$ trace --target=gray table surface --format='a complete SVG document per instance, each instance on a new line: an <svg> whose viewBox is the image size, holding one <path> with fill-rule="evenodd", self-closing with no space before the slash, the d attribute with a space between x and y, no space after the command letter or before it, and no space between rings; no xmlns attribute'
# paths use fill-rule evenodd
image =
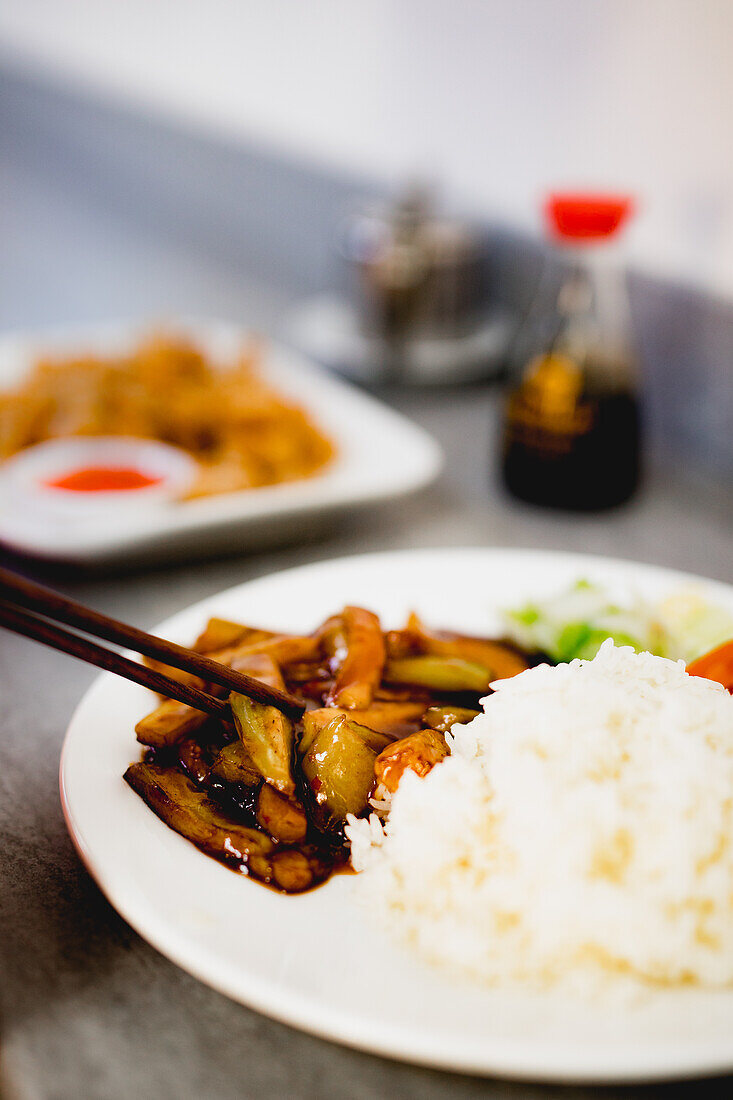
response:
<svg viewBox="0 0 733 1100"><path fill-rule="evenodd" d="M590 1095L596 1090L553 1089L462 1077L385 1061L300 1034L233 1003L188 976L142 941L106 902L79 861L64 828L56 777L64 731L75 704L94 676L90 668L7 634L0 641L0 687L3 710L0 775L2 836L0 982L2 1021L2 1081L6 1096L17 1098L235 1097L436 1097ZM337 528L320 542L220 560L99 577L72 576L23 564L81 600L144 627L217 590L270 571L313 560L371 550L421 546L472 545L524 546L589 551L677 567L727 581L733 580L733 543L730 498L721 490L692 488L677 475L651 475L634 503L610 514L581 517L545 513L505 499L489 475L497 401L490 387L466 391L387 395L442 441L449 462L439 484L406 503L383 507ZM662 1086L630 1090L635 1095L730 1095L730 1079L692 1085Z"/></svg>
<svg viewBox="0 0 733 1100"><path fill-rule="evenodd" d="M229 1002L172 965L140 939L111 909L81 865L66 833L59 804L57 772L64 731L75 705L94 677L89 667L5 634L0 637L0 837L0 1092L13 1100L233 1097L419 1098L596 1095L598 1090L554 1089L460 1077L381 1060L308 1037ZM362 551L421 546L472 545L528 546L602 553L686 569L726 581L733 580L733 504L726 490L688 482L680 469L652 476L634 503L616 513L579 518L548 514L505 500L490 479L496 400L491 387L464 391L386 396L440 439L449 461L441 482L420 496L351 521L317 543L202 563L83 578L23 566L94 606L145 628L221 588L287 566ZM188 225L185 203L175 208L173 223L134 179L134 164L115 188L98 165L79 167L77 145L60 143L53 117L52 136L36 149L25 126L3 146L0 289L0 328L191 313L238 319L273 333L292 299L304 293L305 286L267 285L261 271L270 249L224 248L215 225ZM730 1095L730 1080L622 1092L626 1096ZM189 157L183 175L195 174L196 162ZM104 164L104 142L91 149ZM293 218L282 209L285 234ZM207 196L218 192L204 175Z"/></svg>

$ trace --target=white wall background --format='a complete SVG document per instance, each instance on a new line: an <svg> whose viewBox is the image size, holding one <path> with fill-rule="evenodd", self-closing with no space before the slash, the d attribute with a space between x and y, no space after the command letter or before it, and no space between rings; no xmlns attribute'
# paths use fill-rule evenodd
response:
<svg viewBox="0 0 733 1100"><path fill-rule="evenodd" d="M640 211L628 247L646 269L685 277L733 297L733 0L33 0L6 0L0 7L0 54L111 94L228 134L258 140L291 153L393 180L423 172L441 184L452 199L518 227L536 226L537 197L552 184L630 188L639 198Z"/></svg>

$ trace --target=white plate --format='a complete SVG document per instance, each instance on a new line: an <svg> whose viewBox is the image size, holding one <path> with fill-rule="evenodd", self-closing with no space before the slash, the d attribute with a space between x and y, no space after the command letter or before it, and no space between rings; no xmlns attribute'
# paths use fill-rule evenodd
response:
<svg viewBox="0 0 733 1100"><path fill-rule="evenodd" d="M183 502L167 502L154 509L144 509L121 525L104 519L80 526L17 508L2 492L2 470L0 466L0 542L16 550L53 559L87 563L214 550L233 545L246 549L303 534L333 514L412 493L434 480L442 467L442 451L426 432L387 407L283 347L268 345L263 353L262 373L279 391L301 404L337 445L338 457L318 475L304 480ZM20 381L41 355L91 352L103 355L129 351L149 329L119 323L91 328L53 331L44 334L5 336L0 341L0 388ZM216 361L230 362L247 342L249 334L233 324L184 318L163 328L188 335Z"/></svg>
<svg viewBox="0 0 733 1100"><path fill-rule="evenodd" d="M148 692L106 673L90 689L72 719L61 760L61 793L69 829L88 868L114 906L142 936L179 965L223 993L279 1020L337 1041L393 1057L452 1069L532 1079L601 1082L661 1079L733 1069L733 992L651 992L638 1001L579 1002L553 993L500 992L483 989L431 969L384 937L354 896L355 877L337 877L308 895L281 896L226 869L167 828L122 781L123 770L141 754L132 727L154 702ZM435 625L488 633L497 628L496 609L532 596L549 594L581 576L655 597L690 584L690 576L645 566L576 555L481 549L404 552L354 557L290 570L237 587L183 611L160 627L162 634L189 642L211 613L282 629L309 630L344 602L361 603L379 612L387 626L398 626L413 606ZM696 580L711 599L733 610L733 588Z"/></svg>

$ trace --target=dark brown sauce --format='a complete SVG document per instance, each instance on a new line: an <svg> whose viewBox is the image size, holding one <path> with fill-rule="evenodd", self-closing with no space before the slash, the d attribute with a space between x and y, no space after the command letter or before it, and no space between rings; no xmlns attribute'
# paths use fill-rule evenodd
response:
<svg viewBox="0 0 733 1100"><path fill-rule="evenodd" d="M141 764L130 766L124 778L163 821L205 853L238 873L244 874L281 893L301 893L319 886L336 873L350 873L349 848L342 825L323 822L323 814L299 764L297 746L304 729L302 722L295 725L295 744L291 766L296 789L294 797L284 802L306 818L305 832L297 842L287 842L266 830L262 823L274 820L258 813L265 781L249 775L246 782L222 777L215 762L222 750L240 744L232 725L211 718L200 727L169 746L144 749ZM434 706L479 708L478 693L438 691L422 688L400 690L383 682L376 690L374 698L419 704L425 711ZM326 706L334 675L327 659L314 667L296 666L293 679L285 676L286 689L303 696L309 708ZM391 730L382 730L397 741L422 726L420 720L406 724L403 720ZM497 643L529 665L542 661L543 655L527 655L509 642ZM269 799L280 797L268 788Z"/></svg>
<svg viewBox="0 0 733 1100"><path fill-rule="evenodd" d="M179 745L166 748L149 748L143 754L143 760L169 770L177 769L183 772L233 824L263 831L257 819L257 803L263 782L253 786L210 778L204 781L182 761ZM305 890L313 889L327 881L333 874L350 872L349 851L343 832L324 832L319 830L309 813L308 832L304 841L298 844L285 844L271 837L273 844L270 856L275 863L286 853L296 853L305 857L312 878ZM298 893L304 890L285 888L269 875L261 873L232 847L216 854L189 838L200 850L223 864L236 873L245 874L280 893ZM207 723L203 739L196 739L204 759L211 763L214 754L209 750L219 748L222 742L221 729L216 729L215 723ZM298 793L301 802L305 807L311 800L304 784Z"/></svg>

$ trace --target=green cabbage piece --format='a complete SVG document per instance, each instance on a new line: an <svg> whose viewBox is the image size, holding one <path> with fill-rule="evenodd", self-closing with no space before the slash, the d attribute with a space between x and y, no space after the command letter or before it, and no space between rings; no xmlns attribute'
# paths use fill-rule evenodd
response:
<svg viewBox="0 0 733 1100"><path fill-rule="evenodd" d="M601 585L587 579L580 579L566 590L545 600L534 600L504 613L508 635L525 649L544 652L556 662L568 662L577 658L592 659L608 637L617 645L629 646L638 652L647 651L658 655L688 662L733 637L733 615L728 611L712 604L695 590L682 590L656 603L631 596L623 602Z"/></svg>

